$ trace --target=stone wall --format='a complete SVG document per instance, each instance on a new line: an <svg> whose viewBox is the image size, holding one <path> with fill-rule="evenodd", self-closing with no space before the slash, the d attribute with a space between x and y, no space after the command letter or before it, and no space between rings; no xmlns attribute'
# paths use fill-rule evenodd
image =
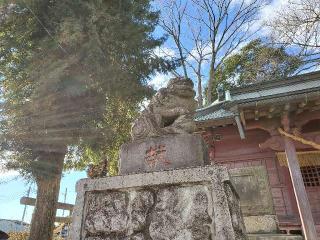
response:
<svg viewBox="0 0 320 240"><path fill-rule="evenodd" d="M137 174L99 179L89 179L81 180L77 185L77 200L73 216L73 223L71 233L71 240L177 240L219 240L246 239L243 220L242 219L238 197L232 186L226 169L222 167L203 167L178 170Z"/></svg>
<svg viewBox="0 0 320 240"><path fill-rule="evenodd" d="M89 239L103 236L103 239L184 239L193 239L206 240L210 239L212 222L212 217L208 210L209 199L207 186L201 185L195 185L193 186L176 186L153 188L138 190L133 189L125 191L114 191L95 193L88 193L87 200L86 216L84 224L85 231Z"/></svg>

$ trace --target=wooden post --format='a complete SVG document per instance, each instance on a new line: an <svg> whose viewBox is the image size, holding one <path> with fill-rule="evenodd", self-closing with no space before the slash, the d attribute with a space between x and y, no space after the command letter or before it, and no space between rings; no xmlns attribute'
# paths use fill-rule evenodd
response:
<svg viewBox="0 0 320 240"><path fill-rule="evenodd" d="M23 215L22 216L21 225L23 225L26 212L27 206L26 204L24 207ZM27 197L29 197L31 189L31 186L30 186L27 192Z"/></svg>
<svg viewBox="0 0 320 240"><path fill-rule="evenodd" d="M285 151L288 163L289 170L294 191L301 221L304 234L306 240L317 240L317 234L308 198L304 184L300 168L296 151L295 146L292 140L288 137L284 137ZM290 131L288 118L287 114L284 118L284 126L286 131Z"/></svg>
<svg viewBox="0 0 320 240"><path fill-rule="evenodd" d="M20 200L20 204L26 205L35 206L36 200L35 198L27 197L22 197ZM64 203L58 202L57 205L57 209L63 209L67 210L72 211L74 206L73 204Z"/></svg>

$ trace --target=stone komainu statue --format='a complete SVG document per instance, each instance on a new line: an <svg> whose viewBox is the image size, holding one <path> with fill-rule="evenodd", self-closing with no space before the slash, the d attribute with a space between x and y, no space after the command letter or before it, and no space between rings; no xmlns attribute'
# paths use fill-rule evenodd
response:
<svg viewBox="0 0 320 240"><path fill-rule="evenodd" d="M161 88L152 99L148 107L144 110L140 116L133 124L131 133L133 140L159 136L169 134L183 134L195 132L196 127L193 116L197 106L196 100L194 99L195 95L193 88L193 83L190 79L180 78L174 78L169 81L167 88Z"/></svg>

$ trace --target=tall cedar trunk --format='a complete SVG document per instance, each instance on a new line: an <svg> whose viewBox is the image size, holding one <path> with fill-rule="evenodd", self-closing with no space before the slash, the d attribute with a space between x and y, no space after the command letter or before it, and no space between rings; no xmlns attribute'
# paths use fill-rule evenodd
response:
<svg viewBox="0 0 320 240"><path fill-rule="evenodd" d="M47 176L40 176L36 178L37 186L37 194L36 203L32 219L30 234L29 240L52 240L53 236L54 225L56 213L56 208L59 195L60 183L63 167L65 152L56 153L54 152L42 154L41 158L47 162L49 166L53 166L54 167L47 170L50 171Z"/></svg>

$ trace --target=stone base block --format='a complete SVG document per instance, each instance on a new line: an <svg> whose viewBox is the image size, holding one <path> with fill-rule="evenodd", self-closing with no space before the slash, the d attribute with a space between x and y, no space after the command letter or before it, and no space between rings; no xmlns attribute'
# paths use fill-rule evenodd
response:
<svg viewBox="0 0 320 240"><path fill-rule="evenodd" d="M123 144L120 151L120 162L119 171L121 175L132 173L150 172L162 170L174 169L181 168L202 166L210 164L205 143L200 135L184 134L177 135L167 135L154 138L150 138L140 141L136 141L129 143Z"/></svg>
<svg viewBox="0 0 320 240"><path fill-rule="evenodd" d="M303 237L299 235L295 235L277 234L248 234L248 240L303 240Z"/></svg>
<svg viewBox="0 0 320 240"><path fill-rule="evenodd" d="M278 231L278 228L277 219L276 215L263 215L259 216L245 216L244 219L246 229L247 233L273 233Z"/></svg>
<svg viewBox="0 0 320 240"><path fill-rule="evenodd" d="M227 170L223 167L210 166L204 167L175 170L110 177L99 179L88 179L80 180L77 184L77 198L73 213L71 233L71 240L245 240L246 236L238 196L231 184Z"/></svg>

